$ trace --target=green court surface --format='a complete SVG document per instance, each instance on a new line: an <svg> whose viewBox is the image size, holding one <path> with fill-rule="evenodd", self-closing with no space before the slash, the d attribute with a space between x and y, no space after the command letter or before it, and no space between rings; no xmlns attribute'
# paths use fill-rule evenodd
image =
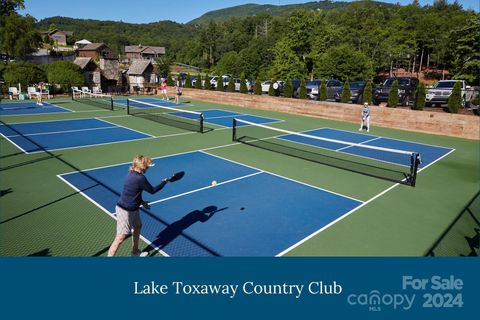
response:
<svg viewBox="0 0 480 320"><path fill-rule="evenodd" d="M76 112L13 116L0 116L1 124L87 118L98 118L151 135L156 138L28 154L24 153L2 136L0 142L0 256L104 256L115 234L115 220L56 176L64 173L130 162L134 155L141 154L157 157L199 150L285 177L363 201L364 205L285 252L284 256L421 256L426 255L439 238L462 212L479 190L480 172L480 142L476 141L375 127L374 117L370 134L455 149L454 151L418 174L416 187L412 187L253 147L232 141L232 129L206 123L206 127L214 130L201 134L163 125L147 120L126 115L123 109L110 111L63 99L58 105ZM283 120L270 126L299 132L325 127L357 132L358 124L337 122L316 118L256 110L192 100L184 109L191 110L221 109ZM468 246L464 237L474 237L475 220L461 224L462 234L456 237L445 237L446 241L455 242L453 250L443 249L445 255L468 255ZM130 240L119 249L118 255L129 255ZM479 200L472 205L478 223Z"/></svg>

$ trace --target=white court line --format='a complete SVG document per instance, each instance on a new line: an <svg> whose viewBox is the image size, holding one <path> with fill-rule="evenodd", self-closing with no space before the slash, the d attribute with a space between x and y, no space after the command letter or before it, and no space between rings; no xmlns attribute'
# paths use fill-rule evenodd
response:
<svg viewBox="0 0 480 320"><path fill-rule="evenodd" d="M375 138L361 142L360 141L359 145L367 143L373 141L380 139L381 139L381 137L377 137ZM350 148L353 146L348 146L334 150L337 151L341 151L348 148Z"/></svg>
<svg viewBox="0 0 480 320"><path fill-rule="evenodd" d="M136 132L153 138L155 136L142 132L141 131L129 128L115 123L95 117L94 119L98 120L105 123L128 130Z"/></svg>
<svg viewBox="0 0 480 320"><path fill-rule="evenodd" d="M6 136L4 134L0 133L1 136L3 137L12 144L23 152L27 154L28 154L28 152L15 143L10 139Z"/></svg>
<svg viewBox="0 0 480 320"><path fill-rule="evenodd" d="M392 186L381 192L368 200L359 206L353 209L335 220L324 226L310 235L298 242L281 252L276 255L277 257L283 255L307 241L329 227L350 215L364 206L375 200L386 193L397 187L401 183L397 183ZM422 168L418 170L418 174L419 173L430 166L452 153L456 149L452 149L451 151ZM402 182L406 180L404 179Z"/></svg>
<svg viewBox="0 0 480 320"><path fill-rule="evenodd" d="M401 184L397 183L392 186L373 197L343 215L324 226L308 236L291 246L279 253L274 256L278 257L281 256L285 254L295 248L299 246L310 239L331 226L347 217L353 213L371 202L386 193Z"/></svg>
<svg viewBox="0 0 480 320"><path fill-rule="evenodd" d="M56 134L68 133L77 132L88 131L99 130L116 128L118 126L111 126L107 127L89 128L81 129L69 130L61 131L41 132L37 133L25 134L19 134L8 136L11 137L20 137L45 135Z"/></svg>
<svg viewBox="0 0 480 320"><path fill-rule="evenodd" d="M430 144L423 143L406 140L399 139L388 137L378 136L370 134L364 134L350 131L346 130L339 129L326 127L323 127L316 130L324 129L328 129L332 130L345 132L358 135L366 135L375 136L381 138L394 140L413 144L422 145L440 148L445 149L452 149L452 148L441 146ZM400 129L395 129L398 130L402 130Z"/></svg>
<svg viewBox="0 0 480 320"><path fill-rule="evenodd" d="M62 175L56 175L57 177L69 186L80 194L85 198L91 202L96 206L106 213L112 218L116 221L117 220L115 214L110 212L107 210L105 208L95 201L85 193L77 188L77 187L73 185L62 177L65 174L60 174ZM141 234L140 237L143 241L166 257L169 257L169 255L157 246L154 246L152 242L143 236Z"/></svg>
<svg viewBox="0 0 480 320"><path fill-rule="evenodd" d="M300 181L267 171L248 165L226 158L213 154L204 151L204 150L200 150L198 151L214 157L239 165L250 168L251 169L259 171L287 180L300 184L319 190L342 197L362 203L364 201L351 197L338 193L325 189L305 183Z"/></svg>
<svg viewBox="0 0 480 320"><path fill-rule="evenodd" d="M158 200L151 202L149 202L149 205L153 205L158 203L167 201L176 198L208 189L218 187L218 186L233 182L251 177L265 172L261 171L259 171L251 174L239 177L225 181L219 183L214 186L212 186L212 185L200 188L194 190L179 194L166 198Z"/></svg>

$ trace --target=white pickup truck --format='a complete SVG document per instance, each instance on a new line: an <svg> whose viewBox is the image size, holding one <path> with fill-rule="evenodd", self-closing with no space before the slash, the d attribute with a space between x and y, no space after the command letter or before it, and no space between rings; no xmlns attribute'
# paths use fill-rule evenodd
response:
<svg viewBox="0 0 480 320"><path fill-rule="evenodd" d="M427 91L426 98L426 106L448 104L448 99L452 93L454 85L460 81L461 87L462 107L468 108L473 97L474 91L472 87L467 85L467 83L463 80L440 80L435 86Z"/></svg>

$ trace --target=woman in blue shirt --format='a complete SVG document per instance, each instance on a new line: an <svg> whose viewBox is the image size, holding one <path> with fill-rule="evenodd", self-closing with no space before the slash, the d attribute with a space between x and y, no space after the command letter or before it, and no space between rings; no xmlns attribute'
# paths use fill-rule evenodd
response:
<svg viewBox="0 0 480 320"><path fill-rule="evenodd" d="M117 233L115 238L108 251L108 256L114 256L118 248L130 233L132 233L132 256L147 256L148 252L141 252L138 247L139 243L139 238L142 225L140 217L139 207L142 206L149 210L149 205L142 198L142 192L146 191L151 194L153 194L161 190L169 180L168 178L164 179L160 184L154 187L150 184L144 174L149 168L154 165L151 158L140 155L135 157L127 175L125 181L124 188L116 206L117 228Z"/></svg>

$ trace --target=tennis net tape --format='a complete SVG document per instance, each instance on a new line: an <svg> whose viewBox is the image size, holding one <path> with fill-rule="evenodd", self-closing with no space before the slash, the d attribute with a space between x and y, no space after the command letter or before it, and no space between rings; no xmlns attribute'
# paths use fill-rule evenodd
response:
<svg viewBox="0 0 480 320"><path fill-rule="evenodd" d="M233 118L233 140L258 148L295 157L333 167L342 169L361 174L404 184L415 186L418 167L420 160L420 154L416 152L382 147L327 138L282 129Z"/></svg>
<svg viewBox="0 0 480 320"><path fill-rule="evenodd" d="M110 110L114 110L113 100L112 96L103 94L98 94L72 89L72 99L81 103Z"/></svg>
<svg viewBox="0 0 480 320"><path fill-rule="evenodd" d="M201 112L192 111L158 105L140 101L133 99L127 99L127 113L130 115L143 118L163 124L191 131L195 131L203 133L204 125L204 114Z"/></svg>

